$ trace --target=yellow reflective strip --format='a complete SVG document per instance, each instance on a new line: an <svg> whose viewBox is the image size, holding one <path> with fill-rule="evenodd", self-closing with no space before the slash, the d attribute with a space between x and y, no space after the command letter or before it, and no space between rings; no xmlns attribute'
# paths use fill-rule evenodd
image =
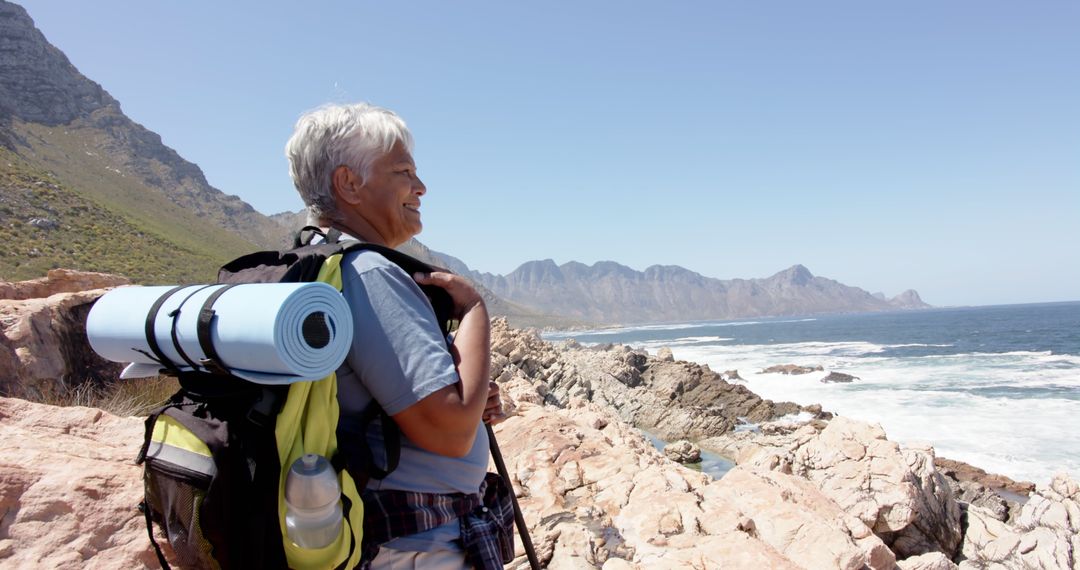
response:
<svg viewBox="0 0 1080 570"><path fill-rule="evenodd" d="M160 461L182 467L190 471L203 474L212 477L216 474L216 466L212 457L207 456L183 449L164 443L153 441L149 445L146 457L148 461Z"/></svg>
<svg viewBox="0 0 1080 570"><path fill-rule="evenodd" d="M194 434L172 417L162 414L156 419L151 439L154 441L166 443L171 446L209 457L212 455L208 447Z"/></svg>

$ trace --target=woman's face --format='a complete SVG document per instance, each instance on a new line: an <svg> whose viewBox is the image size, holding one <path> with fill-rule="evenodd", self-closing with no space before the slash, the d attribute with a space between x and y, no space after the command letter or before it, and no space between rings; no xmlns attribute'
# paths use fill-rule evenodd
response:
<svg viewBox="0 0 1080 570"><path fill-rule="evenodd" d="M386 246L394 247L407 241L422 230L420 199L426 192L426 187L418 177L415 164L409 151L399 142L388 152L376 160L371 166L368 178L360 180L360 186L357 191L358 200L355 210L379 235Z"/></svg>

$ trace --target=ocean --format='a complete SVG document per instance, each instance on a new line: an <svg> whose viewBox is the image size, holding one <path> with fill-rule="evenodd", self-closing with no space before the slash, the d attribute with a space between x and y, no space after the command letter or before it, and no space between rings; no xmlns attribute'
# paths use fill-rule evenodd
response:
<svg viewBox="0 0 1080 570"><path fill-rule="evenodd" d="M964 461L991 472L1037 483L1047 483L1055 472L1067 471L1074 477L1080 476L1080 302L933 309L913 311L653 325L544 334L549 341L573 338L584 344L621 343L655 354L662 346L670 348L677 359L706 364L716 373L736 369L752 391L773 401L792 401L804 405L820 403L826 411L882 425L893 442L931 442L939 456ZM823 371L801 375L761 374L763 368L785 364L823 367ZM833 370L858 377L852 383L823 383L819 380Z"/></svg>

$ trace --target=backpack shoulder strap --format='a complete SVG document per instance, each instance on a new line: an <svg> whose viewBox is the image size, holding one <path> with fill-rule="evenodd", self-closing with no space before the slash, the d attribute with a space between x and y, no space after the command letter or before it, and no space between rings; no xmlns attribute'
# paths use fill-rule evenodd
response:
<svg viewBox="0 0 1080 570"><path fill-rule="evenodd" d="M448 271L431 265L395 249L371 243L351 240L344 242L340 242L342 254L365 250L375 251L392 263L398 266L410 277L416 273L429 273L433 271ZM451 332L453 323L454 305L452 299L445 289L430 285L419 286L431 303L444 338Z"/></svg>

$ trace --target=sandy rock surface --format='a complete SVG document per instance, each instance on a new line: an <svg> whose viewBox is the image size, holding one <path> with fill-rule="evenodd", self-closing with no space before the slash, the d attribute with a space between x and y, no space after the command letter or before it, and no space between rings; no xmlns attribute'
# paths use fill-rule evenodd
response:
<svg viewBox="0 0 1080 570"><path fill-rule="evenodd" d="M120 418L92 408L63 408L29 403L18 399L0 398L0 567L25 569L156 568L159 563L150 548L144 521L136 506L142 500L141 469L133 463L144 432L141 418Z"/></svg>

